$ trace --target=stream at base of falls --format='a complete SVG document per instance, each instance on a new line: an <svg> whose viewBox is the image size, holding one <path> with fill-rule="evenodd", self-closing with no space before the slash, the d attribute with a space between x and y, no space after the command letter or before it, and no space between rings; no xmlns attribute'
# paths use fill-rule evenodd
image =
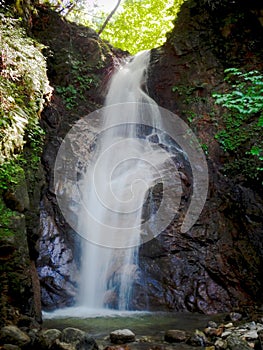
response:
<svg viewBox="0 0 263 350"><path fill-rule="evenodd" d="M218 323L222 323L225 316L224 314L212 315L204 315L196 313L143 312L122 311L113 310L103 315L99 315L98 311L89 317L82 318L80 312L77 317L68 317L61 309L60 317L58 313L44 313L44 319L43 328L55 328L61 330L68 327L72 327L80 329L88 333L95 338L101 350L107 346L112 345L108 338L110 332L119 329L129 329L135 333L137 342L127 344L131 350L158 349L163 349L164 341L164 332L170 329L177 329L184 330L188 332L192 332L197 329L202 330L207 326L208 321L214 321ZM176 343L171 344L165 343L169 348L182 350L193 349L193 347L186 344ZM78 308L72 308L72 313L68 307L67 315L77 315ZM200 349L203 347L195 347L195 349Z"/></svg>

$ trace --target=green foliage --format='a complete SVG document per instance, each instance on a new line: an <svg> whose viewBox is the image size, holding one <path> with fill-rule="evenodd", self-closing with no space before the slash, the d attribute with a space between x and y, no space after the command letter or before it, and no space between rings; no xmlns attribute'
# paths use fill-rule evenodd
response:
<svg viewBox="0 0 263 350"><path fill-rule="evenodd" d="M28 37L21 25L20 21L0 13L1 19L0 28L1 32L0 41L1 46L0 67L0 178L0 189L4 190L18 183L23 168L37 169L39 165L40 156L42 149L44 133L39 123L39 116L44 104L44 95L50 92L49 84L46 74L46 64L45 59L41 52L42 47L36 42ZM23 154L25 147L30 150L30 158L26 160Z"/></svg>
<svg viewBox="0 0 263 350"><path fill-rule="evenodd" d="M67 109L70 110L74 108L78 105L78 100L84 100L86 91L90 89L92 86L95 87L97 86L96 78L95 76L87 75L87 68L83 62L77 60L73 60L71 70L72 74L71 83L66 86L57 86L56 89L57 93L62 97L65 103Z"/></svg>
<svg viewBox="0 0 263 350"><path fill-rule="evenodd" d="M181 100L184 106L182 111L184 115L187 119L190 124L195 121L196 121L202 117L202 115L198 112L202 110L204 105L207 105L208 102L206 97L199 96L199 89L204 87L200 86L192 85L176 85L171 88L172 92L176 93L176 100Z"/></svg>
<svg viewBox="0 0 263 350"><path fill-rule="evenodd" d="M14 235L13 231L9 228L11 219L14 217L14 212L8 208L6 206L2 198L0 196L0 239L4 237L9 237Z"/></svg>
<svg viewBox="0 0 263 350"><path fill-rule="evenodd" d="M0 164L14 157L23 150L24 145L26 141L25 136L27 133L30 141L38 135L39 135L38 122L39 113L43 106L43 95L48 92L48 81L46 75L46 65L45 60L41 52L41 47L34 41L26 36L25 31L21 28L19 20L4 16L0 13L2 21L0 25L1 33L0 41L2 50L1 55L0 78L0 98L1 102L0 111ZM34 134L36 126L36 134Z"/></svg>
<svg viewBox="0 0 263 350"><path fill-rule="evenodd" d="M109 41L112 45L121 49L126 50L133 54L143 50L151 49L162 45L166 40L166 33L173 28L173 21L183 0L170 1L150 0L126 0L122 6L122 10L115 14L102 33L101 37L104 39Z"/></svg>
<svg viewBox="0 0 263 350"><path fill-rule="evenodd" d="M9 188L10 186L15 185L19 182L20 177L24 172L20 165L18 160L16 159L12 159L9 161L7 161L3 163L0 167L0 189L4 190Z"/></svg>
<svg viewBox="0 0 263 350"><path fill-rule="evenodd" d="M77 99L78 93L74 86L71 84L65 87L61 86L57 86L56 89L57 93L61 95L65 102L66 106L66 108L70 110L77 106Z"/></svg>
<svg viewBox="0 0 263 350"><path fill-rule="evenodd" d="M217 133L216 137L225 151L235 152L239 158L240 150L246 148L245 156L243 153L242 166L244 171L244 158L248 157L253 157L255 166L251 168L251 177L257 178L259 174L263 169L263 137L262 133L263 121L263 75L256 70L243 73L243 72L235 68L225 70L226 75L225 80L229 85L229 90L223 93L214 93L213 96L215 99L216 103L228 109L228 112L223 114L224 128ZM237 161L236 166L240 167Z"/></svg>

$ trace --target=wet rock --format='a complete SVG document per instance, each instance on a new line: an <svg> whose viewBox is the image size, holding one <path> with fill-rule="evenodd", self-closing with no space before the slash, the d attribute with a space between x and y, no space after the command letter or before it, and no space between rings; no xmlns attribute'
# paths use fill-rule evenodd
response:
<svg viewBox="0 0 263 350"><path fill-rule="evenodd" d="M251 350L251 347L244 341L238 337L233 335L232 335L227 338L227 344L229 349L232 350Z"/></svg>
<svg viewBox="0 0 263 350"><path fill-rule="evenodd" d="M223 331L223 329L221 328L214 328L208 327L204 329L204 332L206 336L214 337L218 337L222 335Z"/></svg>
<svg viewBox="0 0 263 350"><path fill-rule="evenodd" d="M41 300L42 298L42 304L45 309L50 310L57 306L69 306L73 303L76 292L76 286L78 274L76 263L73 260L73 255L72 251L65 240L65 237L60 236L57 225L53 218L45 211L41 209L40 218L40 227L42 232L42 236L39 243L40 256L37 263L38 265L38 273L40 282L42 289Z"/></svg>
<svg viewBox="0 0 263 350"><path fill-rule="evenodd" d="M153 341L152 337L147 336L143 336L141 337L140 337L139 341L143 343L149 343L153 342Z"/></svg>
<svg viewBox="0 0 263 350"><path fill-rule="evenodd" d="M73 344L66 343L62 342L58 339L56 339L52 347L52 350L76 350L76 346Z"/></svg>
<svg viewBox="0 0 263 350"><path fill-rule="evenodd" d="M125 344L124 345L108 346L103 350L130 350L129 346Z"/></svg>
<svg viewBox="0 0 263 350"><path fill-rule="evenodd" d="M224 328L228 329L233 327L234 326L232 322L226 324L225 323Z"/></svg>
<svg viewBox="0 0 263 350"><path fill-rule="evenodd" d="M218 327L217 323L213 321L210 321L207 323L207 327L210 328L217 328Z"/></svg>
<svg viewBox="0 0 263 350"><path fill-rule="evenodd" d="M250 330L250 331L245 333L243 336L244 338L250 340L254 340L258 338L258 335L256 330Z"/></svg>
<svg viewBox="0 0 263 350"><path fill-rule="evenodd" d="M3 350L21 350L21 348L19 346L10 344L4 344L3 347L0 348Z"/></svg>
<svg viewBox="0 0 263 350"><path fill-rule="evenodd" d="M230 331L224 331L221 336L223 339L228 337L228 336L232 334L232 332Z"/></svg>
<svg viewBox="0 0 263 350"><path fill-rule="evenodd" d="M112 343L118 344L122 344L135 341L135 335L131 330L127 329L119 329L121 330L116 330L110 333L110 339Z"/></svg>
<svg viewBox="0 0 263 350"><path fill-rule="evenodd" d="M217 339L219 340L216 340L215 345L217 348L222 349L227 349L227 342L221 339Z"/></svg>
<svg viewBox="0 0 263 350"><path fill-rule="evenodd" d="M182 342L186 341L187 335L186 337L186 332L181 330L169 330L167 331L166 331L164 336L164 340L170 343L175 343L173 342L179 343L177 342Z"/></svg>
<svg viewBox="0 0 263 350"><path fill-rule="evenodd" d="M38 340L38 345L42 348L46 349L47 348L51 348L51 346L55 343L56 339L59 339L61 335L61 331L60 331L56 329L50 329L40 332Z"/></svg>
<svg viewBox="0 0 263 350"><path fill-rule="evenodd" d="M77 344L76 346L76 350L97 350L99 349L98 345L93 337L92 337L87 334L85 334L80 340ZM119 350L121 350L120 348Z"/></svg>
<svg viewBox="0 0 263 350"><path fill-rule="evenodd" d="M85 332L81 330L76 328L69 327L62 330L60 340L65 343L73 343L78 342L85 337Z"/></svg>
<svg viewBox="0 0 263 350"><path fill-rule="evenodd" d="M17 323L17 326L21 328L22 327L24 327L32 329L40 329L40 324L32 317L30 317L26 315L21 315Z"/></svg>
<svg viewBox="0 0 263 350"><path fill-rule="evenodd" d="M0 334L0 344L11 344L16 345L20 347L28 345L30 342L31 341L29 336L18 328L18 327L10 325L2 328L1 327Z"/></svg>
<svg viewBox="0 0 263 350"><path fill-rule="evenodd" d="M223 324L218 327L218 330L226 329L221 335L219 332L218 336L214 336L217 334L210 333L211 328L207 328L203 331L207 336L209 340L213 341L215 346L219 349L228 349L232 350L232 348L235 350L239 348L242 349L246 349L246 346L253 348L257 350L262 350L260 337L263 330L263 325L260 323L253 322L245 323L235 327L231 324L223 325ZM225 327L228 326L228 328Z"/></svg>
<svg viewBox="0 0 263 350"><path fill-rule="evenodd" d="M233 322L240 321L242 318L242 314L235 312L231 312L229 316L231 321Z"/></svg>
<svg viewBox="0 0 263 350"><path fill-rule="evenodd" d="M200 346L204 347L207 343L208 345L208 341L204 333L198 330L196 330L194 334L186 341L187 343L188 344L192 346Z"/></svg>

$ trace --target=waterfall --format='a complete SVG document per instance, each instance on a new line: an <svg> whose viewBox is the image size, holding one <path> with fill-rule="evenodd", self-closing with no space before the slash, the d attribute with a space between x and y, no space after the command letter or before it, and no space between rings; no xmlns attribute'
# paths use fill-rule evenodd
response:
<svg viewBox="0 0 263 350"><path fill-rule="evenodd" d="M157 128L160 122L158 107L143 89L146 83L146 74L151 52L146 51L138 54L116 72L112 78L106 100L103 114L104 120L104 131L98 137L92 163L88 168L84 177L81 190L83 197L84 209L79 216L79 225L80 231L87 230L89 239L83 244L80 302L85 307L98 309L106 307L113 307L124 311L129 308L133 282L136 278L137 271L138 247L141 241L142 230L141 226L143 205L148 191L152 186L157 176L152 168L157 161L153 151L153 144L140 140L140 131L142 127L145 114L152 115L152 125Z"/></svg>
<svg viewBox="0 0 263 350"><path fill-rule="evenodd" d="M91 113L78 121L70 130L61 144L56 159L54 175L54 188L59 206L66 220L83 239L82 247L79 304L82 310L93 309L92 311L110 309L129 310L136 307L136 296L132 288L140 281L140 270L138 266L138 252L139 246L157 236L167 228L169 224L176 221L183 233L187 232L197 220L205 204L208 187L208 171L205 156L197 139L186 123L173 113L157 105L147 94L147 69L150 58L150 52L145 51L131 58L128 63L123 64L112 77L104 107ZM183 193L185 198L191 198L189 205L184 210L181 200Z"/></svg>

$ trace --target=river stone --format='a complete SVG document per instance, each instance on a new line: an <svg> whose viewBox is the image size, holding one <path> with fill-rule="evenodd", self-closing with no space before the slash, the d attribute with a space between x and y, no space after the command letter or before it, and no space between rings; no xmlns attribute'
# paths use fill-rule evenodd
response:
<svg viewBox="0 0 263 350"><path fill-rule="evenodd" d="M209 343L204 333L198 330L196 330L194 334L188 339L187 340L187 344L194 346L204 346Z"/></svg>
<svg viewBox="0 0 263 350"><path fill-rule="evenodd" d="M73 344L62 342L58 339L57 338L52 346L52 350L76 350L76 346Z"/></svg>
<svg viewBox="0 0 263 350"><path fill-rule="evenodd" d="M87 334L85 334L80 340L77 344L76 346L76 350L98 350L99 348L97 343L96 343L95 339Z"/></svg>
<svg viewBox="0 0 263 350"><path fill-rule="evenodd" d="M118 345L112 346L108 346L103 350L130 350L129 346L125 344L126 345Z"/></svg>
<svg viewBox="0 0 263 350"><path fill-rule="evenodd" d="M29 344L30 342L30 338L27 334L22 331L17 327L12 325L9 325L2 328L1 327L0 334L0 344L11 344L16 345L21 347Z"/></svg>
<svg viewBox="0 0 263 350"><path fill-rule="evenodd" d="M122 344L135 341L135 335L131 330L127 329L119 329L121 330L116 330L110 333L110 339L112 343L118 344Z"/></svg>
<svg viewBox="0 0 263 350"><path fill-rule="evenodd" d="M181 330L170 330L166 331L164 336L164 340L170 343L177 342L184 342L186 339L186 332Z"/></svg>
<svg viewBox="0 0 263 350"><path fill-rule="evenodd" d="M217 328L218 326L216 322L212 321L208 321L207 326L207 328Z"/></svg>
<svg viewBox="0 0 263 350"><path fill-rule="evenodd" d="M216 340L215 345L217 348L222 349L227 349L227 342L221 339L217 339L219 340Z"/></svg>
<svg viewBox="0 0 263 350"><path fill-rule="evenodd" d="M223 332L222 328L214 328L208 327L204 329L204 332L206 336L213 337L217 337L221 336Z"/></svg>
<svg viewBox="0 0 263 350"><path fill-rule="evenodd" d="M224 331L221 335L221 336L223 339L226 338L232 334L232 332L230 331Z"/></svg>
<svg viewBox="0 0 263 350"><path fill-rule="evenodd" d="M76 328L69 327L64 329L63 329L61 333L61 337L60 338L61 342L70 343L72 343L80 341L85 336L85 332L81 330Z"/></svg>
<svg viewBox="0 0 263 350"><path fill-rule="evenodd" d="M233 335L227 338L227 344L229 349L232 350L251 350L251 347L244 341L238 337Z"/></svg>
<svg viewBox="0 0 263 350"><path fill-rule="evenodd" d="M56 329L47 329L49 330L42 331L39 336L39 340L40 346L45 348L49 348L52 346L56 339L59 339L61 335L61 331L60 331Z"/></svg>
<svg viewBox="0 0 263 350"><path fill-rule="evenodd" d="M10 344L4 344L3 347L0 348L3 350L21 350L21 348L19 346Z"/></svg>
<svg viewBox="0 0 263 350"><path fill-rule="evenodd" d="M231 312L229 316L231 321L234 322L238 321L242 319L242 314L235 312Z"/></svg>
<svg viewBox="0 0 263 350"><path fill-rule="evenodd" d="M244 337L245 338L251 340L256 340L258 338L258 334L256 330L251 330L247 332L243 335Z"/></svg>

